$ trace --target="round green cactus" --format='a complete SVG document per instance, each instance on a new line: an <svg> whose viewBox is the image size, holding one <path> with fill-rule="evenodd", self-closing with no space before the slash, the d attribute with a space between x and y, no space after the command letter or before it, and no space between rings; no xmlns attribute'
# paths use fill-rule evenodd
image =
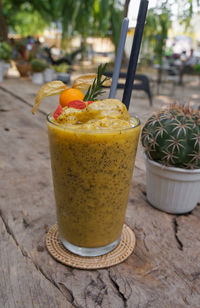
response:
<svg viewBox="0 0 200 308"><path fill-rule="evenodd" d="M200 168L200 112L193 110L188 106L181 106L174 104L155 114L148 119L143 128L142 133L142 144L148 158L167 166L177 167L179 168L196 169Z"/></svg>

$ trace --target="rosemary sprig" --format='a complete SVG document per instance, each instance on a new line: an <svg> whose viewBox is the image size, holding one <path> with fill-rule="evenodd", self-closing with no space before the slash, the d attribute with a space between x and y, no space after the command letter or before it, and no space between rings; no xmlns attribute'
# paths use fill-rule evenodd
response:
<svg viewBox="0 0 200 308"><path fill-rule="evenodd" d="M103 85L105 81L109 80L108 76L107 78L106 76L103 80L102 77L106 69L106 65L108 64L100 64L98 67L97 77L94 80L92 85L90 85L85 96L83 100L85 101L94 100L100 95L104 93L106 92L103 89Z"/></svg>

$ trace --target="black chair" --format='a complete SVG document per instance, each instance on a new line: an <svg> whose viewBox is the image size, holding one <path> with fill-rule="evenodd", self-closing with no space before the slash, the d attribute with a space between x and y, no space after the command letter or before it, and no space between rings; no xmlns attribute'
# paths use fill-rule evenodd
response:
<svg viewBox="0 0 200 308"><path fill-rule="evenodd" d="M150 84L149 79L146 75L140 74L136 74L135 77L135 81L139 81L138 82L134 82L133 87L134 90L141 90L147 93L149 99L149 103L151 107L152 105L152 94L150 88ZM124 79L124 82L126 79L126 73L120 72L119 77L120 79ZM117 88L118 89L124 89L125 85L125 82L123 83L118 83ZM108 77L112 77L112 72L107 72L103 74Z"/></svg>

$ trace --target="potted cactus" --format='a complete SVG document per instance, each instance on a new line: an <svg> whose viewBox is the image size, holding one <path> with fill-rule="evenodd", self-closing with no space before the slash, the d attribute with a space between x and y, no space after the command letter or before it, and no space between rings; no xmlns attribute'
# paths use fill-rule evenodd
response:
<svg viewBox="0 0 200 308"><path fill-rule="evenodd" d="M35 84L42 84L44 82L44 78L43 73L47 66L46 62L44 60L40 59L33 59L31 62L31 69L33 73L32 76L32 82Z"/></svg>
<svg viewBox="0 0 200 308"><path fill-rule="evenodd" d="M152 205L161 210L171 213L185 213L193 210L200 200L200 112L195 110L188 106L182 106L174 104L151 116L144 125L141 138L145 153L147 173L147 199Z"/></svg>

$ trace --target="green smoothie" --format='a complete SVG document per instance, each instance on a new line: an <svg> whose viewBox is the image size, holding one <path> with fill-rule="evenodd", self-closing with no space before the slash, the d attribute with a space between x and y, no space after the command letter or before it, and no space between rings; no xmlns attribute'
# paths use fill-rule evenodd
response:
<svg viewBox="0 0 200 308"><path fill-rule="evenodd" d="M136 153L140 131L140 121L136 118L130 118L125 106L117 100L106 100L95 102L89 105L83 110L79 110L71 108L66 108L56 121L50 113L47 120L49 137L53 179L55 195L58 226L61 239L79 247L94 248L105 246L119 240L125 216Z"/></svg>

